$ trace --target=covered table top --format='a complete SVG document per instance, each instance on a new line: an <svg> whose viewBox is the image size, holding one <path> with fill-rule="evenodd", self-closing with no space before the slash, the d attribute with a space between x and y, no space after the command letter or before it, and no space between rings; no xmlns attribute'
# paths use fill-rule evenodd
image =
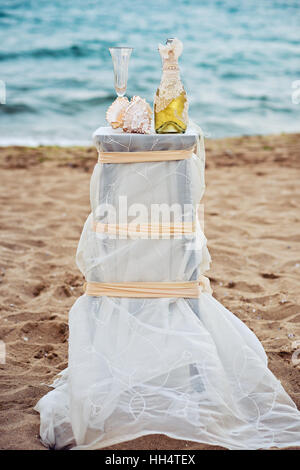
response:
<svg viewBox="0 0 300 470"><path fill-rule="evenodd" d="M164 150L182 150L190 148L197 143L198 132L191 126L187 130L186 134L158 134L154 133L148 134L136 134L123 132L122 129L113 129L110 127L100 127L93 133L93 140L98 151L111 152L131 151L133 152L141 150L147 151L151 150L155 151Z"/></svg>

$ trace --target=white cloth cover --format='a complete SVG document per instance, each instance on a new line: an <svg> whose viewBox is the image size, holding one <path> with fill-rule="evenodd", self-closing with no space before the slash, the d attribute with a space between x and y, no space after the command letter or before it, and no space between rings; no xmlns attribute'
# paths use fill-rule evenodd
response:
<svg viewBox="0 0 300 470"><path fill-rule="evenodd" d="M69 317L69 365L54 382L53 389L39 401L35 408L41 415L40 435L43 443L52 448L97 449L152 433L161 433L175 438L222 446L231 449L254 449L300 445L300 413L279 382L267 367L267 357L257 337L235 316L209 294L205 293L198 299L143 299L81 296L72 307ZM83 229L77 252L77 265L88 281L104 282L149 281L178 281L195 280L209 268L210 258L206 245L206 239L198 223L195 237L167 240L111 239L109 235L92 232L90 219L100 220L97 212L100 202L116 205L119 196L127 196L129 205L139 202L148 207L153 203L192 204L193 209L203 196L205 159L203 137L192 130L183 135L127 135L101 127L94 135L96 146L103 151L167 150L189 148L197 141L197 152L190 160L148 163L120 164L96 164L91 180L91 212ZM193 220L196 214L194 210L185 212L185 221Z"/></svg>

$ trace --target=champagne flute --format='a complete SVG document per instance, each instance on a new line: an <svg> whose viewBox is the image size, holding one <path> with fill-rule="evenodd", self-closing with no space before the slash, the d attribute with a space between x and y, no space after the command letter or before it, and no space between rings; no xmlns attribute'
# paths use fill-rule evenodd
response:
<svg viewBox="0 0 300 470"><path fill-rule="evenodd" d="M109 50L112 57L114 72L114 82L115 90L118 96L119 97L123 97L126 93L128 74L128 69L129 61L133 48L129 47L110 47Z"/></svg>

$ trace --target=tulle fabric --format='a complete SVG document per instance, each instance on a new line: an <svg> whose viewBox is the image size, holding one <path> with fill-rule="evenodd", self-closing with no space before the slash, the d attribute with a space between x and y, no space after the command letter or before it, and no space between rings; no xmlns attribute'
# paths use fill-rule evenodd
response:
<svg viewBox="0 0 300 470"><path fill-rule="evenodd" d="M39 401L35 408L40 414L41 422L40 433L43 444L56 449L99 449L147 434L160 433L176 438L222 446L231 449L254 449L300 445L300 412L267 366L267 357L258 339L238 318L226 309L210 294L204 293L197 299L143 299L81 296L74 304L69 315L69 365L54 383L53 389ZM192 205L184 214L184 221L194 220L196 204L200 201L204 190L204 150L201 138L197 152L191 159L178 162L163 162L150 164L96 165L91 181L91 212L86 221L77 250L77 265L88 281L104 282L159 281L178 281L195 280L209 268L210 260L205 237L198 221L196 235L164 240L112 239L108 234L93 232L92 221L99 220L99 204L105 202L116 206L120 195L127 195L129 205L139 201L147 207L154 203L175 203ZM179 137L142 136L107 135L107 131L101 129L96 139L97 147L104 151L147 149L187 148L198 139L194 131Z"/></svg>

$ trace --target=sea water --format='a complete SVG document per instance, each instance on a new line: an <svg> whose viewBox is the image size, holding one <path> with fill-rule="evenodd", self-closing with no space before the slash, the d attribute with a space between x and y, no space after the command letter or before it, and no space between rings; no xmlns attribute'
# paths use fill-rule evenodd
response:
<svg viewBox="0 0 300 470"><path fill-rule="evenodd" d="M117 1L87 0L0 0L0 103L0 144L50 144L65 145L91 143L91 134L99 126L105 124L105 111L115 97L111 56L108 50L109 46L126 45L134 47L130 61L127 96L139 95L147 99L151 104L161 76L161 64L157 49L158 43L175 36L182 40L184 49L180 62L182 79L190 101L190 117L203 128L206 135L213 138L232 135L261 134L300 131L300 100L296 96L300 78L300 2L285 0L154 0L150 2L130 0Z"/></svg>

